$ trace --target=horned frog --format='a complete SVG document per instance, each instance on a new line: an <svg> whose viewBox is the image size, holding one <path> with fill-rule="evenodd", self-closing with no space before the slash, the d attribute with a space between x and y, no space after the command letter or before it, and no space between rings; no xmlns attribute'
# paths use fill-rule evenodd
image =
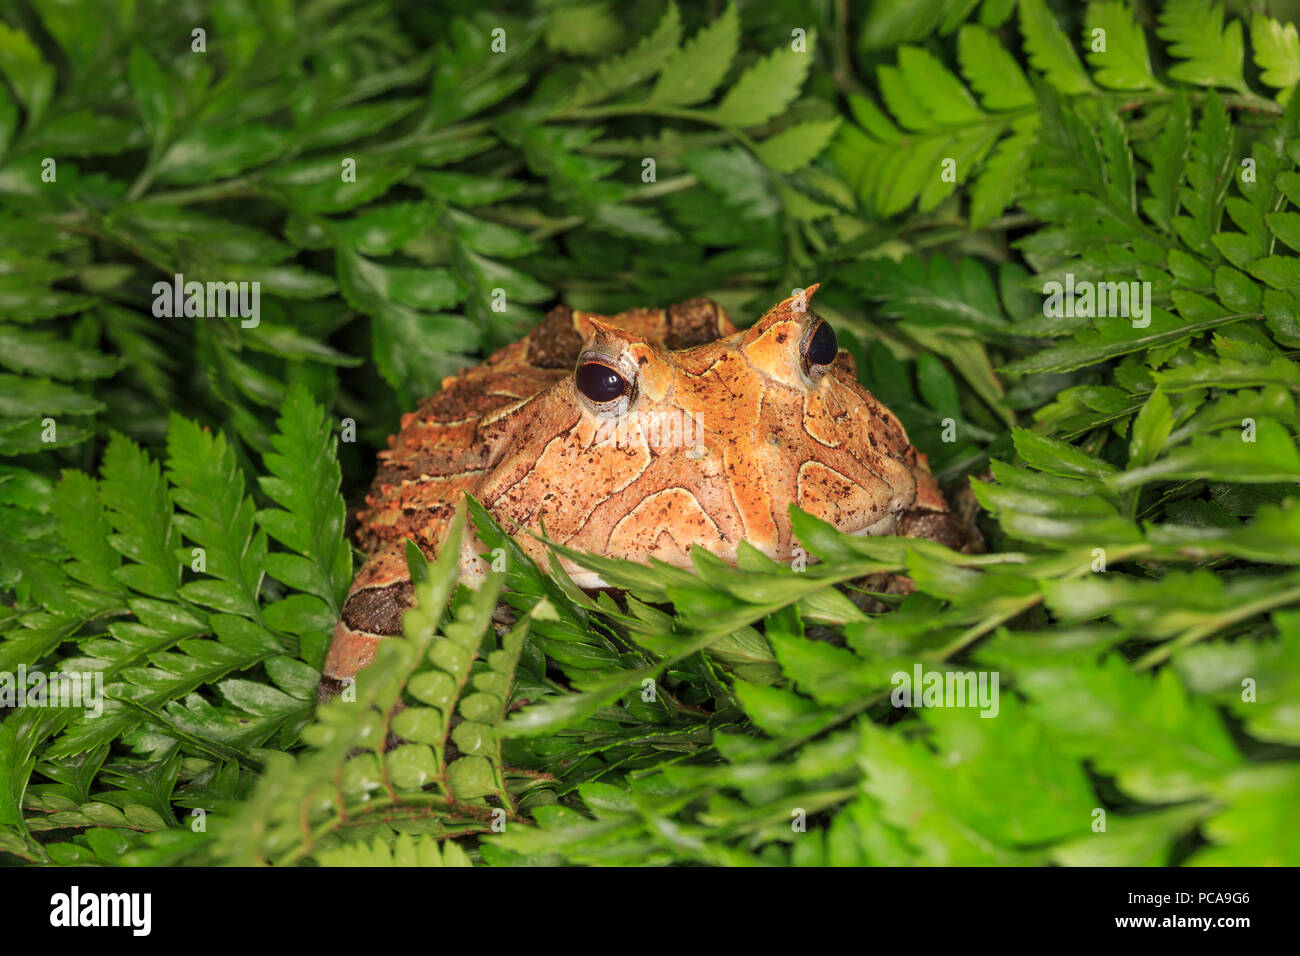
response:
<svg viewBox="0 0 1300 956"><path fill-rule="evenodd" d="M734 563L741 540L779 561L791 561L796 548L788 506L792 504L850 534L918 536L963 548L970 535L953 516L923 455L914 450L897 418L858 383L851 354L839 348L834 329L807 307L815 285L773 307L751 328L739 332L721 307L703 298L662 309L636 309L608 317L557 307L526 337L494 353L485 363L444 380L442 390L402 418L400 431L379 455L379 467L360 519L359 539L368 557L354 580L328 654L321 686L334 688L370 661L381 638L400 633L401 615L413 600L404 547L410 538L429 556L435 555L461 497L470 492L543 568L549 559L535 532L576 549L643 562L652 557L687 568L692 546ZM460 560L462 578L472 585L487 570L480 544L469 535ZM560 559L579 587L599 588L603 583L597 575Z"/></svg>

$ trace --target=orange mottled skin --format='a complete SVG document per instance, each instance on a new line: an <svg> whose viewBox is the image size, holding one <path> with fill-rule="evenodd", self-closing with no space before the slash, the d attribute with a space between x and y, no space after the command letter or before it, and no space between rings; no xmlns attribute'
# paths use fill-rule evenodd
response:
<svg viewBox="0 0 1300 956"><path fill-rule="evenodd" d="M459 500L470 492L542 567L548 558L534 531L578 550L641 561L652 557L689 568L689 548L700 547L733 564L742 539L780 562L793 558L790 503L849 533L915 535L959 545L960 535L939 487L895 416L857 382L850 355L843 350L819 377L808 376L801 350L817 319L806 304L817 286L777 304L749 329L738 333L723 310L703 299L664 309L633 310L608 317L556 308L527 338L501 349L482 364L445 380L441 391L402 419L400 431L382 453L358 534L368 555L353 584L325 666L325 677L341 681L369 661L380 637L399 632L400 614L411 598L403 547L409 537L429 556L436 553ZM579 356L609 364L635 385L631 397L614 409L595 406L576 388L574 367ZM472 583L486 568L472 535L461 557L462 576ZM566 568L583 587L600 587L599 577L564 561ZM656 417L669 424L655 432L648 423ZM613 432L619 421L644 423Z"/></svg>

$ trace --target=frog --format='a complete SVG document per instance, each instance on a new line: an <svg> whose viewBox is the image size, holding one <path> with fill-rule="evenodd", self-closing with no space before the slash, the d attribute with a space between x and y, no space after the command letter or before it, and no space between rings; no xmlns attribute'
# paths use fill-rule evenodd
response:
<svg viewBox="0 0 1300 956"><path fill-rule="evenodd" d="M832 324L811 307L815 283L779 301L748 328L738 329L724 308L707 298L604 315L557 305L522 338L443 381L441 389L401 418L400 429L379 454L377 472L358 519L358 539L366 556L351 586L322 668L322 699L336 692L373 658L378 642L400 634L402 614L415 600L405 551L409 540L428 558L437 556L463 497L473 497L544 571L556 559L578 587L594 591L606 586L599 574L549 550L546 540L605 557L690 567L694 547L734 565L742 542L789 566L801 551L790 518L791 504L847 534L919 536L963 551L976 548L972 527L950 508L924 454L914 448L898 418L859 383L853 355L841 346ZM474 535L465 535L458 561L461 580L472 587L484 579L492 558Z"/></svg>

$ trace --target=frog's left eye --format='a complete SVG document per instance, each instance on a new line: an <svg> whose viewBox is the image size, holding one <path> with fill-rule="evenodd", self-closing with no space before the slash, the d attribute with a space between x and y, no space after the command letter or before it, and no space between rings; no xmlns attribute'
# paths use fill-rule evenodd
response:
<svg viewBox="0 0 1300 956"><path fill-rule="evenodd" d="M831 325L824 320L818 319L810 330L805 339L803 354L806 372L812 372L818 367L828 366L834 362L838 354L839 349L837 337Z"/></svg>
<svg viewBox="0 0 1300 956"><path fill-rule="evenodd" d="M593 402L602 404L614 401L624 395L628 389L627 380L617 371L605 364L595 361L583 363L577 370L576 383L579 390L584 396Z"/></svg>

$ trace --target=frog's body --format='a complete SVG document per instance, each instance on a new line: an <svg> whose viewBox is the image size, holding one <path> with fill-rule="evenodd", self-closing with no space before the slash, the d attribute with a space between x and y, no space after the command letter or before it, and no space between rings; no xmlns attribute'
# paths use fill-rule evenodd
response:
<svg viewBox="0 0 1300 956"><path fill-rule="evenodd" d="M733 563L742 539L778 561L790 561L795 547L788 508L791 503L849 533L919 535L959 547L965 540L922 456L912 447L895 416L857 383L849 353L838 350L833 333L806 306L815 286L778 304L749 329L739 333L721 308L702 298L665 309L632 310L609 318L557 307L529 336L443 383L443 389L402 420L402 429L383 452L358 533L368 557L353 583L326 662L325 677L335 682L352 676L369 661L380 638L400 632L400 617L412 598L404 550L408 538L433 555L463 494L470 492L543 568L547 552L531 531L581 551L642 561L652 557L689 568L688 550L695 545ZM461 559L462 576L473 582L486 567L471 536ZM598 576L564 562L580 587L600 587Z"/></svg>

